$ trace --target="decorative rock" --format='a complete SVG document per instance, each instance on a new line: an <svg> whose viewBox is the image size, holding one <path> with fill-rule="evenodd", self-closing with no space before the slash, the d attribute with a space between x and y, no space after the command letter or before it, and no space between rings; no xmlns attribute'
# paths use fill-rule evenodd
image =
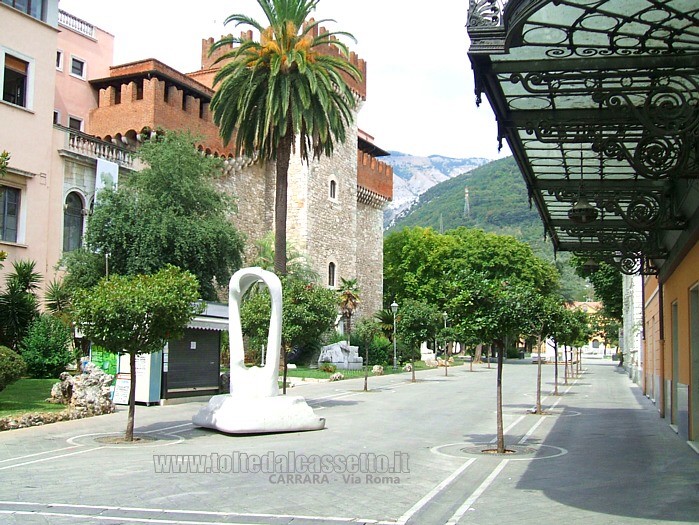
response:
<svg viewBox="0 0 699 525"><path fill-rule="evenodd" d="M49 402L69 405L71 410L85 413L89 415L96 415L114 412L114 405L111 399L111 384L114 378L90 362L84 366L82 373L73 376L64 371L59 377L60 382L53 385Z"/></svg>
<svg viewBox="0 0 699 525"><path fill-rule="evenodd" d="M334 374L328 380L332 382L335 381L343 380L344 379L344 375L338 372Z"/></svg>
<svg viewBox="0 0 699 525"><path fill-rule="evenodd" d="M439 362L433 359L427 359L429 360L425 360L426 367L427 366L433 368L435 368L439 366Z"/></svg>
<svg viewBox="0 0 699 525"><path fill-rule="evenodd" d="M374 365L372 369L372 374L375 375L382 375L384 374L384 370L383 366L379 365Z"/></svg>
<svg viewBox="0 0 699 525"><path fill-rule="evenodd" d="M413 368L412 365L413 364L408 363L403 367L403 371L407 372L411 372Z"/></svg>
<svg viewBox="0 0 699 525"><path fill-rule="evenodd" d="M359 348L356 346L350 346L344 341L322 347L318 362L319 366L323 363L333 363L338 369L353 370L361 370L363 363L363 358L358 355Z"/></svg>

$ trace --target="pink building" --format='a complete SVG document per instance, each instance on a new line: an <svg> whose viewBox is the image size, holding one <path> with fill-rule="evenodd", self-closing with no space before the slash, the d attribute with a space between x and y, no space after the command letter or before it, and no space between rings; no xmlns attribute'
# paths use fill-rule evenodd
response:
<svg viewBox="0 0 699 525"><path fill-rule="evenodd" d="M81 131L90 131L86 129L89 112L97 106L97 94L90 84L90 80L107 76L113 60L114 36L64 11L59 10L56 58L56 79L53 123Z"/></svg>

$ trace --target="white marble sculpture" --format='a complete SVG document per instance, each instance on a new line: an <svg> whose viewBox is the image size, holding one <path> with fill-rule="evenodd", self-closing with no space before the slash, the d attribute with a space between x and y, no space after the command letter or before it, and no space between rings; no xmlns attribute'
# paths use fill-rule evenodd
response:
<svg viewBox="0 0 699 525"><path fill-rule="evenodd" d="M324 363L331 363L339 369L352 370L362 370L363 359L358 355L359 347L348 345L346 342L342 341L322 347L318 362L319 368Z"/></svg>
<svg viewBox="0 0 699 525"><path fill-rule="evenodd" d="M282 303L282 290L280 281L275 274L257 267L243 268L233 275L229 284L230 381L230 394L213 396L207 406L201 408L192 420L195 425L233 434L264 433L316 430L324 428L325 419L317 416L301 396L280 396L278 383L281 345ZM244 349L240 313L242 296L250 286L260 280L268 287L271 297L271 315L264 366L247 368L244 361Z"/></svg>

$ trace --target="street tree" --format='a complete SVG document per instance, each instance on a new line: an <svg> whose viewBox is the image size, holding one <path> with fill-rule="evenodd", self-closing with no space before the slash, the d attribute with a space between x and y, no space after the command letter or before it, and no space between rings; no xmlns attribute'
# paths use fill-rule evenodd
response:
<svg viewBox="0 0 699 525"><path fill-rule="evenodd" d="M559 297L539 294L530 289L521 289L522 299L519 312L513 312L513 315L519 315L522 322L521 336L536 338L536 350L538 355L537 370L536 402L533 414L543 414L541 402L542 356L541 350L543 341L554 332L556 323L560 320L561 307Z"/></svg>
<svg viewBox="0 0 699 525"><path fill-rule="evenodd" d="M420 357L420 347L423 342L434 338L439 328L439 324L441 321L441 315L439 311L435 306L412 299L406 299L401 305L397 320L397 332L404 344L404 348L407 355L402 356L410 359L411 367L411 381L415 383L415 359Z"/></svg>
<svg viewBox="0 0 699 525"><path fill-rule="evenodd" d="M352 37L346 32L320 31L314 37L314 32L324 20L314 21L310 17L319 0L256 0L266 19L263 23L243 14L231 14L224 23L253 28L259 33L259 41L254 38L227 36L213 44L210 51L227 50L217 61L223 64L214 79L215 93L211 103L214 121L219 126L222 138L228 144L235 135L234 148L237 155L257 156L263 160L276 163L275 202L275 271L280 275L286 274L286 237L288 173L292 151L296 146L302 161L331 155L336 143L344 143L346 131L353 121L357 100L348 82L361 80L361 73L348 59L348 48L338 37Z"/></svg>
<svg viewBox="0 0 699 525"><path fill-rule="evenodd" d="M369 351L371 344L375 338L381 334L381 326L375 318L362 318L357 324L355 328L355 334L364 347L364 392L368 391Z"/></svg>
<svg viewBox="0 0 699 525"><path fill-rule="evenodd" d="M99 201L88 221L86 240L88 252L66 258L69 274L68 279L74 283L93 284L97 273L103 268L108 253L109 274L131 275L155 273L169 264L188 270L197 277L203 299L216 299L216 284L226 284L232 273L240 267L242 260L243 239L228 219L234 204L216 188L214 176L221 173L221 160L200 155L195 148L192 136L182 132L167 132L143 143L138 156L148 165L144 170L130 174L116 189L105 189L99 193Z"/></svg>
<svg viewBox="0 0 699 525"><path fill-rule="evenodd" d="M130 359L130 379L129 408L125 439L133 442L135 407L136 377L136 355L153 353L162 350L167 341L181 336L187 324L201 309L201 303L197 303L199 287L195 275L169 265L152 275L112 276L99 282L94 288L77 291L73 301L73 312L79 328L89 340L115 354L127 353Z"/></svg>

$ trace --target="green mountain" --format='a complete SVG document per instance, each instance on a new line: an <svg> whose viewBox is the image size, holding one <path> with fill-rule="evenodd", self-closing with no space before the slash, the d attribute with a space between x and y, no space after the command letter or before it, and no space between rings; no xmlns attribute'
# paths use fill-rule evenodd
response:
<svg viewBox="0 0 699 525"><path fill-rule="evenodd" d="M511 156L488 163L471 171L440 183L427 190L412 207L394 219L386 233L408 227L422 226L444 231L461 226L483 229L488 232L511 235L531 245L537 255L556 264L562 274L563 294L567 299L584 300L590 292L584 280L576 276L567 262L571 256L564 252L554 258L552 242L544 238L543 224L535 208L530 208L527 189L518 167Z"/></svg>

